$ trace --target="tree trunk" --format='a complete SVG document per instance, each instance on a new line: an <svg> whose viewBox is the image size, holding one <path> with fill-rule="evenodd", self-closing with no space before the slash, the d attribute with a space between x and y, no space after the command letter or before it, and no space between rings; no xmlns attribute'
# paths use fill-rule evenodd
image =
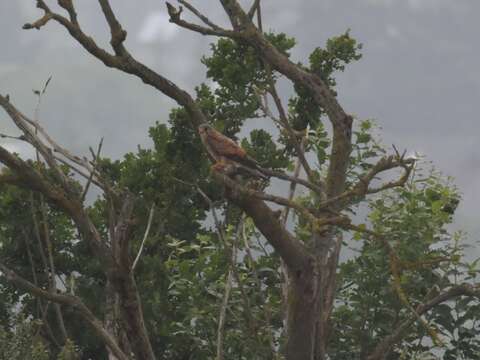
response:
<svg viewBox="0 0 480 360"><path fill-rule="evenodd" d="M129 341L133 352L137 359L148 360L155 360L155 356L149 339L147 330L145 326L140 298L133 275L130 271L128 274L122 274L114 283L114 288L118 295L119 305L118 303L121 316L121 323Z"/></svg>
<svg viewBox="0 0 480 360"><path fill-rule="evenodd" d="M286 356L287 360L313 360L316 338L316 320L318 317L318 293L316 284L318 281L318 277L316 273L314 264L306 264L304 268L295 272L290 271L289 288L287 311L288 315L287 324L288 329L287 332L288 336L286 350Z"/></svg>
<svg viewBox="0 0 480 360"><path fill-rule="evenodd" d="M286 352L287 360L325 360L327 356L327 348L330 318L333 306L336 278L336 270L341 242L341 238L336 239L333 230L319 234L313 234L312 239L314 257L300 270L295 272L289 271L289 289L286 314L288 314L287 324L288 334Z"/></svg>
<svg viewBox="0 0 480 360"><path fill-rule="evenodd" d="M341 234L337 233L336 229L332 227L326 232L322 234L314 234L313 239L315 246L315 250L316 258L319 269L318 292L318 310L316 330L315 360L325 360L327 357L327 345L329 340L330 330L330 322L336 291L336 282L338 261L343 238Z"/></svg>
<svg viewBox="0 0 480 360"><path fill-rule="evenodd" d="M119 312L119 298L110 280L107 280L106 287L106 296L104 320L104 327L115 339L124 353L129 356L133 353L130 342L125 333L124 327L122 325ZM111 349L107 347L108 355L108 360L116 360L118 359L111 350Z"/></svg>

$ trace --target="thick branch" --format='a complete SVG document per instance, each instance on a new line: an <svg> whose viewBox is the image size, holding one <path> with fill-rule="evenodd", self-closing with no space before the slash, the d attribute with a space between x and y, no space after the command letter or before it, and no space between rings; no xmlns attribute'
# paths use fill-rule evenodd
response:
<svg viewBox="0 0 480 360"><path fill-rule="evenodd" d="M245 189L237 184L226 176L215 172L214 175L218 182L225 184L230 190L228 197L247 214L252 218L256 226L293 272L297 269L303 269L306 263L310 257L304 245L297 239L290 234L281 223L276 214L261 200L257 198L251 189Z"/></svg>
<svg viewBox="0 0 480 360"><path fill-rule="evenodd" d="M254 197L258 199L267 201L271 202L294 209L299 213L306 217L306 219L313 223L315 223L317 220L312 212L299 204L291 200L278 196L273 195L258 191L254 189L242 186L224 174L216 173L217 179L222 182L226 185L234 192L242 195L248 197Z"/></svg>
<svg viewBox="0 0 480 360"><path fill-rule="evenodd" d="M239 3L235 0L219 0L229 18L231 23L233 27L237 32L246 24L251 20L245 12L244 12Z"/></svg>
<svg viewBox="0 0 480 360"><path fill-rule="evenodd" d="M116 55L120 56L127 55L126 50L123 44L127 36L127 32L123 29L121 25L117 19L110 5L109 0L98 0L105 18L109 26L111 34L111 38L110 43L115 52Z"/></svg>

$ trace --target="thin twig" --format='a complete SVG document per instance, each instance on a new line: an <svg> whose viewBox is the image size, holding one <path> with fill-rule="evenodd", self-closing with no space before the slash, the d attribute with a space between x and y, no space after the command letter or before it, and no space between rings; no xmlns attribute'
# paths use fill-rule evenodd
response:
<svg viewBox="0 0 480 360"><path fill-rule="evenodd" d="M133 263L132 268L132 272L134 271L138 262L140 258L147 238L148 238L153 218L154 210L154 204L152 204L151 208L150 208L148 220L146 229L137 255Z"/></svg>
<svg viewBox="0 0 480 360"><path fill-rule="evenodd" d="M0 138L4 138L18 140L26 141L24 137L22 136L13 136L1 133L0 134Z"/></svg>
<svg viewBox="0 0 480 360"><path fill-rule="evenodd" d="M283 126L286 130L289 136L291 142L295 149L310 182L314 183L316 182L316 178L307 161L304 152L301 147L294 130L291 126L286 113L276 89L271 72L268 66L267 68L270 84L269 88L269 92L273 99L278 111L280 117L280 121Z"/></svg>
<svg viewBox="0 0 480 360"><path fill-rule="evenodd" d="M87 180L90 179L90 175L80 169L74 165L62 158L57 156L54 156L55 159L64 165L68 166L69 168ZM101 189L106 191L106 186L100 182L92 178L91 183L95 184L97 187Z"/></svg>
<svg viewBox="0 0 480 360"><path fill-rule="evenodd" d="M297 155L297 159L295 165L293 176L293 178L298 179L300 174L301 165L301 161L299 157ZM290 185L288 200L291 201L293 200L296 188L296 182L292 181ZM285 207L282 216L282 221L284 226L286 226L288 218L290 208L289 207ZM309 132L307 132L300 145L302 150L304 149L307 141L308 133Z"/></svg>
<svg viewBox="0 0 480 360"><path fill-rule="evenodd" d="M411 304L401 286L401 278L399 266L400 261L395 251L383 234L378 233L368 229L351 224L346 226L348 228L365 234L375 240L380 242L387 251L389 258L390 269L393 277L393 286L400 300L404 305L413 315L416 319L425 329L430 336L434 344L442 346L444 345L442 341L438 336L438 335L430 326L422 316Z"/></svg>
<svg viewBox="0 0 480 360"><path fill-rule="evenodd" d="M201 20L210 27L206 27L185 21L181 17L182 7L178 10L172 5L166 1L167 10L170 17L169 21L178 25L179 26L201 34L206 35L219 36L223 36L235 38L239 36L238 32L224 29L217 26L210 22L207 18L202 15ZM200 14L193 6L189 5L184 5L197 16L200 16L196 13Z"/></svg>
<svg viewBox="0 0 480 360"><path fill-rule="evenodd" d="M83 192L81 196L81 202L84 202L85 199L90 185L92 181L98 165L99 159L100 154L103 143L103 137L102 137L99 143L96 154L94 154L93 162L94 162L92 170L86 184Z"/></svg>
<svg viewBox="0 0 480 360"><path fill-rule="evenodd" d="M213 29L216 30L222 30L221 28L212 22L204 15L192 5L186 1L184 0L178 0L179 3L183 5L195 15L203 22L208 26Z"/></svg>
<svg viewBox="0 0 480 360"><path fill-rule="evenodd" d="M224 294L221 305L219 313L219 317L217 331L217 347L216 360L224 360L224 353L223 346L225 335L225 331L226 313L228 306L229 299L232 287L233 279L233 271L231 267L228 271L227 277L225 281L225 287Z"/></svg>
<svg viewBox="0 0 480 360"><path fill-rule="evenodd" d="M309 189L316 193L317 193L320 197L323 192L323 187L309 181L303 179L297 176L291 176L283 172L269 169L262 169L262 173L270 177L276 177L276 178L288 181L292 183L297 183L304 186Z"/></svg>
<svg viewBox="0 0 480 360"><path fill-rule="evenodd" d="M32 252L30 247L30 243L29 238L25 230L26 229L22 229L22 232L26 248L28 258L30 263L32 275L32 277L34 285L38 287L38 282L35 263ZM38 316L39 318L42 311L41 307L42 309L41 299L37 298L36 300L37 308L37 318Z"/></svg>

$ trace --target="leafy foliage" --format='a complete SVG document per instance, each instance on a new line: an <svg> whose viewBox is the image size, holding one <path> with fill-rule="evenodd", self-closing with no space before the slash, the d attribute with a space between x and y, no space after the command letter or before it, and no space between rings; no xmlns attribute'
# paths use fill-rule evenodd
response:
<svg viewBox="0 0 480 360"><path fill-rule="evenodd" d="M213 80L219 87L214 91L215 99L215 106L212 110L213 116L218 129L233 138L241 127L245 119L258 117L259 101L258 92L265 89L269 84L268 74L261 59L253 48L233 41L229 39L220 39L216 44L212 44L212 54L208 57L203 57L202 61L207 67L207 77ZM267 39L282 53L288 54L290 49L295 45L295 41L284 34L275 34L271 33L266 35ZM211 96L203 85L201 95Z"/></svg>
<svg viewBox="0 0 480 360"><path fill-rule="evenodd" d="M145 320L155 352L162 359L210 359L215 357L220 309L227 287L231 286L226 315L224 345L225 359L274 359L283 348L282 277L279 260L249 219L244 219L239 210L224 202L222 191L209 178L210 164L192 127L187 110L178 108L171 111L167 124L158 122L149 129L152 148L140 148L118 160L100 159L99 169L111 183L135 196L135 219L131 255L137 255L146 227L149 211L153 206L155 214L135 275L142 303ZM447 231L460 198L457 190L437 173L417 169L415 177L407 186L367 199L369 209L368 222L360 226L388 236L388 240L399 257L401 272L400 285L413 307L445 286L478 279L478 262L469 264L463 261L462 235ZM46 229L51 240L57 281L62 283L61 290L78 295L102 321L105 315L106 281L99 264L66 215L31 192L0 183L0 258L24 277L44 288L49 286L49 272L41 253L46 247L41 229ZM211 54L203 58L212 87L202 84L196 88L196 101L213 125L227 136L241 141L242 146L265 167L280 170L290 170L297 154L284 132L274 133L258 128L245 135L246 122L263 117L258 97L270 87L270 73L252 47L226 39L221 39L212 46ZM383 247L360 231L344 241L344 245L354 248L354 255L339 266L340 281L332 319L330 358L335 360L364 358L378 342L411 316L394 289L389 260ZM47 324L54 334L60 332L51 308L42 323L38 301L12 287L0 277L0 320L4 327L0 331L0 353L3 359L61 359L106 357L105 347L89 332L71 309L62 309L71 338L62 349L52 349L52 339L45 336ZM442 352L444 359L473 359L480 350L478 331L480 303L469 299L460 299L437 306L425 319L445 341L445 348L434 347L428 340L425 328L417 324L387 359L428 358ZM319 177L329 165L330 135L323 122L324 109L318 106L307 89L296 83L294 96L290 98L287 121L300 135L309 130L305 151L308 158L315 159L314 176ZM335 91L335 73L361 58L361 47L348 31L312 51L305 70L316 73ZM354 129L347 185L351 185L386 152L376 136L374 121L357 121ZM104 238L108 239L107 199L97 198L87 210ZM296 213L291 224L299 238L307 244L311 239L310 223ZM296 42L284 34L266 34L278 50L288 55ZM313 209L322 200L307 191L294 200ZM28 321L12 314L12 308L21 308L27 315ZM362 215L362 197L350 211ZM215 204L218 224L213 220L210 204ZM273 71L273 81L281 77Z"/></svg>
<svg viewBox="0 0 480 360"><path fill-rule="evenodd" d="M49 343L42 332L42 322L39 320L28 320L22 312L13 316L11 326L2 326L0 329L0 360L49 360L53 359L60 360L74 360L78 359L79 354L77 349L72 341L68 340L65 346L63 346L56 357L50 347Z"/></svg>
<svg viewBox="0 0 480 360"><path fill-rule="evenodd" d="M360 60L361 56L359 52L363 46L350 36L349 30L342 35L328 39L325 48L318 47L309 55L309 65L306 69L314 73L318 74L333 91L336 84L333 74L339 71L344 72L346 64ZM323 109L317 106L312 94L307 88L297 83L295 87L296 96L291 98L289 102L289 107L292 119L292 126L297 130L302 130L308 127L315 129L318 125L321 117L324 113Z"/></svg>
<svg viewBox="0 0 480 360"><path fill-rule="evenodd" d="M460 244L461 234L450 234L446 229L452 220L450 204L458 202L458 192L435 173L429 173L426 178L418 169L418 174L407 187L391 191L371 202L369 218L371 225L376 232L388 235L388 239L399 258L402 270L400 279L402 288L411 304L416 305L438 294L439 289L477 278L480 270L476 269L469 273L462 270L472 266L461 261L464 249ZM336 359L351 359L352 353L367 354L386 336L390 334L404 321L412 316L401 301L393 286L390 261L381 243L365 238L362 233L356 233L353 238L363 242L356 257L347 261L340 266L341 283L337 306L333 316L335 326L332 349ZM424 327L418 323L388 357L390 359L417 358L418 354L434 357L440 353L444 353L444 359L473 359L471 354L478 353L480 342L469 335L478 327L479 316L469 312L465 319L466 303L473 309L479 308L470 300L454 300L435 307L427 317L428 324L439 333L446 346L438 348L432 345Z"/></svg>

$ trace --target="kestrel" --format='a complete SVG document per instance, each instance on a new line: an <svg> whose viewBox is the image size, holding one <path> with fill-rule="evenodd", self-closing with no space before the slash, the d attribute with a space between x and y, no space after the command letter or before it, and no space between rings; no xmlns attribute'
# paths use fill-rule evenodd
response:
<svg viewBox="0 0 480 360"><path fill-rule="evenodd" d="M256 160L249 156L243 148L241 147L234 141L216 130L208 124L203 124L199 126L199 132L202 142L210 155L216 163L214 169L223 171L232 166L238 168L234 170L248 170L251 174L259 177L266 178L265 174L263 174L263 170Z"/></svg>

